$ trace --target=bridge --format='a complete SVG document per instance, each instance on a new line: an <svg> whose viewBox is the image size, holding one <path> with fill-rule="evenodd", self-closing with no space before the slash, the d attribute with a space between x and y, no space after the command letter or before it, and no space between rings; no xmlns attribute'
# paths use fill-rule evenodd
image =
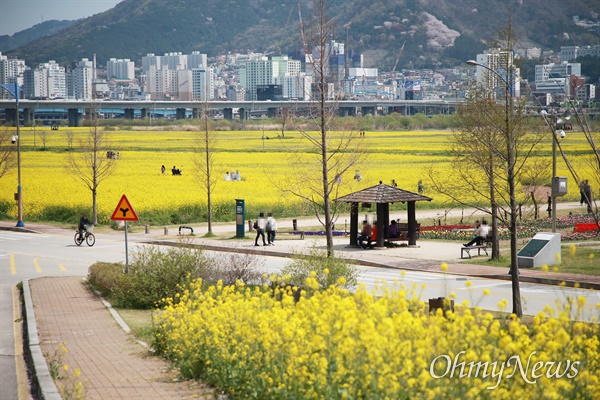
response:
<svg viewBox="0 0 600 400"><path fill-rule="evenodd" d="M222 112L224 119L233 119L236 113L242 121L253 115L266 115L270 118L276 117L281 109L291 110L298 115L315 108L317 104L315 101L302 101L298 100L284 101L212 101L208 102L196 101L124 101L102 100L91 101L69 100L28 100L24 99L19 101L19 118L26 126L36 119L36 113L47 113L52 111L66 113L69 126L79 126L83 118L93 112L100 113L110 112L122 114L125 119L134 119L137 113L143 119L154 113L174 112L176 119L185 119L191 110L191 118L199 118L201 111L207 108L214 112ZM455 113L456 105L461 103L463 99L429 99L427 100L345 100L327 101L327 106L336 108L340 116L377 115L395 112L405 115L420 113L428 115ZM13 99L0 99L0 115L4 114L4 124L14 124L16 119L16 105Z"/></svg>

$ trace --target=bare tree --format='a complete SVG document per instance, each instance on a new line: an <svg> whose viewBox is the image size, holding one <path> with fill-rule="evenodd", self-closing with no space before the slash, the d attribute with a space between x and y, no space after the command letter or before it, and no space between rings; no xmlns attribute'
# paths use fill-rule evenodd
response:
<svg viewBox="0 0 600 400"><path fill-rule="evenodd" d="M199 174L199 182L206 194L207 200L207 216L208 230L207 235L212 235L212 194L218 181L218 174L214 173L216 138L215 132L211 130L211 122L209 118L209 111L210 113L207 100L202 107L203 130L199 134L197 138L197 145L196 154L194 158L194 163Z"/></svg>
<svg viewBox="0 0 600 400"><path fill-rule="evenodd" d="M327 245L327 257L333 257L333 225L340 205L333 201L336 198L345 173L361 160L364 155L363 141L356 133L330 132L330 126L336 112L337 107L335 103L328 100L332 83L329 74L329 60L332 50L329 42L333 35L333 21L327 17L327 0L313 0L311 18L307 25L301 25L304 52L314 77L313 96L314 104L312 114L313 129L302 130L301 134L310 144L314 150L310 159L297 160L297 174L286 183L284 190L300 198L309 205L325 229Z"/></svg>
<svg viewBox="0 0 600 400"><path fill-rule="evenodd" d="M108 152L110 149L106 133L103 128L98 127L98 116L96 112L90 113L90 125L88 133L80 138L78 151L69 153L69 161L68 166L69 172L91 191L92 197L92 211L94 224L98 224L97 203L97 194L100 183L110 176L115 169L116 165L114 157L110 157Z"/></svg>
<svg viewBox="0 0 600 400"><path fill-rule="evenodd" d="M73 150L73 143L75 135L74 131L70 130L66 130L68 131L65 131L65 138L67 143L68 149L69 150Z"/></svg>
<svg viewBox="0 0 600 400"><path fill-rule="evenodd" d="M43 129L39 131L39 135L41 139L42 143L42 149L45 150L47 149L47 143L49 138L49 134L48 130Z"/></svg>
<svg viewBox="0 0 600 400"><path fill-rule="evenodd" d="M499 79L501 91L499 95L484 87L468 98L465 106L459 113L459 126L454 143L454 151L457 168L453 169L455 175L444 182L437 180L438 189L463 204L477 207L489 213L493 219L497 219L507 225L510 233L510 269L512 288L513 313L521 318L522 314L517 258L517 219L518 215L517 188L522 176L528 165L528 160L538 148L543 136L535 131L540 119L530 119L526 116L525 99L518 99L513 96L516 72L512 64L512 55L516 42L510 16L507 25L498 33L499 41L493 45L499 50L498 65L494 67L478 64ZM490 205L490 210L476 204L484 198ZM495 238L495 246L497 250L497 230L493 227Z"/></svg>
<svg viewBox="0 0 600 400"><path fill-rule="evenodd" d="M16 146L13 139L15 135L13 131L3 128L0 132L0 178L6 174L10 170L16 166L17 162L17 155Z"/></svg>
<svg viewBox="0 0 600 400"><path fill-rule="evenodd" d="M286 125L292 120L293 114L291 110L287 107L283 107L279 109L279 115L281 123L281 138L285 137L285 133Z"/></svg>

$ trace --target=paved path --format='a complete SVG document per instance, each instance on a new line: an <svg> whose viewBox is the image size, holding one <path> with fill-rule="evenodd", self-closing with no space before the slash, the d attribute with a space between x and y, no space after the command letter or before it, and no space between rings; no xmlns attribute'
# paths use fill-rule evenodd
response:
<svg viewBox="0 0 600 400"><path fill-rule="evenodd" d="M176 371L169 370L169 366L165 361L152 357L148 357L148 350L132 339L131 335L124 332L99 299L88 291L81 278L69 277L65 278L38 278L30 281L30 286L41 348L49 364L53 363L59 367L67 365L71 377L76 368L82 371L80 379L85 389L84 399L210 399L214 398L206 388L195 382L176 382ZM57 380L57 385L73 385L77 380L70 378ZM69 350L65 353L58 350L61 343ZM56 354L63 354L60 358Z"/></svg>

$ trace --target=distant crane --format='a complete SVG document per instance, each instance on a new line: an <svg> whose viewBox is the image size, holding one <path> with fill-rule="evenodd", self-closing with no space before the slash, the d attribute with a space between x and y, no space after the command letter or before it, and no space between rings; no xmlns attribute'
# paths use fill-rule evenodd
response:
<svg viewBox="0 0 600 400"><path fill-rule="evenodd" d="M302 19L300 2L298 2L298 8L299 20L302 43L302 44L305 54L309 54L311 52L310 51L307 46L305 35L304 25Z"/></svg>
<svg viewBox="0 0 600 400"><path fill-rule="evenodd" d="M397 57L395 63L391 72L391 76L393 77L398 64L400 59L402 56L406 42L407 41L404 41L401 47Z"/></svg>

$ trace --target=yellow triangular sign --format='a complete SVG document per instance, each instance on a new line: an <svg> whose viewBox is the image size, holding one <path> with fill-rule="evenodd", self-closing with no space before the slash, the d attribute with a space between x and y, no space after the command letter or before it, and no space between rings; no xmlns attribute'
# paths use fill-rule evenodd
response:
<svg viewBox="0 0 600 400"><path fill-rule="evenodd" d="M130 203L125 194L124 193L119 202L112 215L111 220L130 221L138 221L138 218L133 208Z"/></svg>

